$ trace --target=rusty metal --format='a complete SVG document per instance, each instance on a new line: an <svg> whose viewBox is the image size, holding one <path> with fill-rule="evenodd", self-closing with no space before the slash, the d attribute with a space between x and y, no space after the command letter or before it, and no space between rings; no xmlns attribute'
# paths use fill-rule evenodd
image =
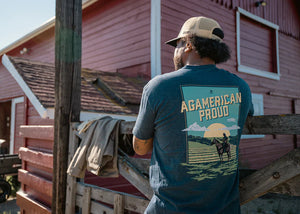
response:
<svg viewBox="0 0 300 214"><path fill-rule="evenodd" d="M278 172L274 172L273 175L272 175L274 179L276 179L280 178L280 173Z"/></svg>

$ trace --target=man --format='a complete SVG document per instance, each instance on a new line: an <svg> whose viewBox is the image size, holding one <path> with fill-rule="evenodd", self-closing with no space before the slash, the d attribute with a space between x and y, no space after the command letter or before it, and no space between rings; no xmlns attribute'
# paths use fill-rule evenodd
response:
<svg viewBox="0 0 300 214"><path fill-rule="evenodd" d="M215 64L225 62L230 56L229 48L222 40L224 36L222 29L215 20L204 17L192 17L185 22L178 36L166 43L175 47L174 56L174 63L176 71L159 76L151 80L144 88L138 117L133 131L134 137L133 143L136 153L142 155L152 151L152 155L150 167L150 184L153 189L154 194L145 212L153 214L174 213L204 213L208 214L219 213L240 213L238 183L239 179L238 168L238 146L243 126L248 114L252 113L251 93L247 83L235 75L217 68ZM222 138L224 133L228 138L232 152L232 158L227 162L220 162L216 148L210 145L214 138Z"/></svg>

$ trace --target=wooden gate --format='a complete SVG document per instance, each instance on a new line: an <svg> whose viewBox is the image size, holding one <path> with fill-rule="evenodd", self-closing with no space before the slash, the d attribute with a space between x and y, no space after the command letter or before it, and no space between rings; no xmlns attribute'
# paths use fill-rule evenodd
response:
<svg viewBox="0 0 300 214"><path fill-rule="evenodd" d="M83 214L90 213L124 213L124 210L132 211L142 213L147 206L152 195L152 191L149 185L148 177L142 172L148 171L149 165L149 160L142 160L119 155L118 162L120 173L125 178L148 198L143 198L90 185L84 183L79 181L74 177L68 175L68 180L66 206L66 214L71 214L75 213L75 207L81 208ZM295 149L266 167L252 174L241 180L240 185L240 195L241 205L269 192L283 193L295 196L300 196L300 148ZM242 134L271 134L300 135L300 115L273 115L248 117L247 121ZM78 124L73 123L70 135L69 164L79 144L79 138L77 134L76 128ZM121 122L121 134L130 134L135 122ZM104 206L101 202L112 205L110 206Z"/></svg>

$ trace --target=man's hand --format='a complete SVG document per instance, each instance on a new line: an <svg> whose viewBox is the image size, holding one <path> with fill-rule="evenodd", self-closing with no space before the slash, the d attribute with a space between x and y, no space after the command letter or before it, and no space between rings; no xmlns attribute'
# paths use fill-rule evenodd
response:
<svg viewBox="0 0 300 214"><path fill-rule="evenodd" d="M148 152L152 150L153 146L153 138L147 139L146 140L142 140L134 136L133 137L133 147L135 152L139 155L144 155L148 153Z"/></svg>

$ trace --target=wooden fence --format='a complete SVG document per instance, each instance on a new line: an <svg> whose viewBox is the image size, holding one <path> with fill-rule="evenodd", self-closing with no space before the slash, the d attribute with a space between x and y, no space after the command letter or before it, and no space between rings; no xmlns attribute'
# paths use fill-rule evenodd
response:
<svg viewBox="0 0 300 214"><path fill-rule="evenodd" d="M120 173L125 178L148 198L143 198L90 185L79 182L73 176L68 176L68 180L66 208L66 214L70 214L75 213L75 207L81 208L83 214L90 213L124 213L125 210L143 213L152 195L152 191L149 185L148 177L143 174L148 173L149 164L149 160L137 159L119 155L118 162ZM261 170L255 172L240 181L240 191L241 205L269 192L283 193L295 196L300 196L300 148L297 148L287 154ZM294 135L300 135L300 115L270 115L266 116L260 116L248 117L247 121L242 134L271 134ZM76 128L77 124L73 123L70 133L69 163L75 152L79 143ZM135 122L121 122L121 134L130 134ZM112 205L110 207L104 206L101 202Z"/></svg>
<svg viewBox="0 0 300 214"><path fill-rule="evenodd" d="M149 200L152 196L152 191L146 176L142 174L140 170L135 166L135 162L130 162L130 160L125 157L118 156L118 165L120 174L136 187L141 192L142 192L148 199L140 197L95 186L76 181L79 179L68 175L67 182L66 210L66 214L74 214L76 206L82 209L82 214L93 213L104 213L108 214L113 213L124 213L124 210L133 211L139 213L143 213L149 202ZM70 139L68 161L69 164L79 144L80 139L79 138L76 131L77 123L73 123L70 132ZM121 133L128 133L130 129L131 123L122 123ZM100 201L104 203L113 205L112 207L106 206L98 202ZM142 163L143 159L139 162ZM140 168L141 164L139 164Z"/></svg>

